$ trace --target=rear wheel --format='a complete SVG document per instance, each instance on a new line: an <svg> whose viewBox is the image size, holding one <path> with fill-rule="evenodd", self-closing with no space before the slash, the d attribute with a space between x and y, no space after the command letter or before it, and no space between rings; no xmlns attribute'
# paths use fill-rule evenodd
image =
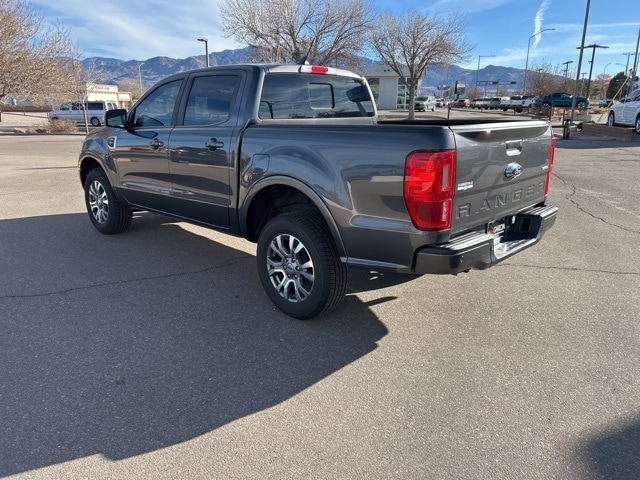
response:
<svg viewBox="0 0 640 480"><path fill-rule="evenodd" d="M640 114L636 117L635 124L635 128L634 128L636 133L639 134L640 134Z"/></svg>
<svg viewBox="0 0 640 480"><path fill-rule="evenodd" d="M85 204L91 221L95 228L102 233L107 234L116 234L125 231L131 224L133 211L127 206L122 204L117 198L104 172L100 168L95 168L89 172L85 181Z"/></svg>
<svg viewBox="0 0 640 480"><path fill-rule="evenodd" d="M614 112L610 112L608 116L607 123L610 126L615 126L615 116Z"/></svg>
<svg viewBox="0 0 640 480"><path fill-rule="evenodd" d="M301 320L310 319L335 307L345 295L347 284L347 270L339 260L332 237L323 219L316 212L293 212L280 215L270 220L260 234L257 249L257 262L259 278L267 295L277 308L288 315Z"/></svg>

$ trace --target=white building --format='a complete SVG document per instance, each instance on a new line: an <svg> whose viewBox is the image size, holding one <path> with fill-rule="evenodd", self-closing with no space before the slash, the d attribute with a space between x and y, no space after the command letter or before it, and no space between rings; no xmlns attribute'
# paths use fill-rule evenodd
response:
<svg viewBox="0 0 640 480"><path fill-rule="evenodd" d="M132 103L132 97L131 92L121 92L118 90L118 86L114 85L94 84L87 84L87 101L106 101L115 102L119 108L129 108Z"/></svg>
<svg viewBox="0 0 640 480"><path fill-rule="evenodd" d="M385 110L408 109L408 104L409 92L406 84L388 65L375 65L362 68L362 75L366 77L368 82L377 101L378 109Z"/></svg>

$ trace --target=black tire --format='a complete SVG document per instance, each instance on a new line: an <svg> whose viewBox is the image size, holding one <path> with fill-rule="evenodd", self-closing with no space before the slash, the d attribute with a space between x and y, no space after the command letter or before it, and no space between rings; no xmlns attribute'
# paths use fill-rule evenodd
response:
<svg viewBox="0 0 640 480"><path fill-rule="evenodd" d="M551 103L547 102L543 102L542 105L542 107L547 107L547 108L551 107Z"/></svg>
<svg viewBox="0 0 640 480"><path fill-rule="evenodd" d="M91 125L96 127L101 125L101 124L100 120L96 117L92 117L90 120Z"/></svg>
<svg viewBox="0 0 640 480"><path fill-rule="evenodd" d="M576 107L580 110L584 110L586 107L586 102L584 101L579 101L576 105Z"/></svg>
<svg viewBox="0 0 640 480"><path fill-rule="evenodd" d="M615 116L614 112L610 112L608 116L607 122L608 126L614 126L616 125L615 120Z"/></svg>
<svg viewBox="0 0 640 480"><path fill-rule="evenodd" d="M89 172L85 181L85 202L88 214L93 225L98 231L104 234L117 234L126 230L131 224L133 212L128 206L122 204L117 198L104 172L99 168L95 168Z"/></svg>
<svg viewBox="0 0 640 480"><path fill-rule="evenodd" d="M257 247L257 262L259 278L267 295L276 307L289 316L302 320L310 319L337 306L346 294L348 270L339 260L333 239L323 219L316 212L301 212L282 214L270 220L260 234Z"/></svg>
<svg viewBox="0 0 640 480"><path fill-rule="evenodd" d="M638 115L635 120L634 129L637 134L640 134L640 115Z"/></svg>

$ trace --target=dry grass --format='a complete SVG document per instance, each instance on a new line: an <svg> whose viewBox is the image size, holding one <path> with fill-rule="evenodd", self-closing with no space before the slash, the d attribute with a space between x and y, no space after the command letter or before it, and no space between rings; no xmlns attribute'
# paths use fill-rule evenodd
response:
<svg viewBox="0 0 640 480"><path fill-rule="evenodd" d="M66 119L57 119L35 125L19 127L14 127L14 133L23 134L63 133L78 133L78 127L74 122Z"/></svg>
<svg viewBox="0 0 640 480"><path fill-rule="evenodd" d="M65 119L55 119L48 122L47 132L52 133L77 133L78 131L77 125L72 121Z"/></svg>

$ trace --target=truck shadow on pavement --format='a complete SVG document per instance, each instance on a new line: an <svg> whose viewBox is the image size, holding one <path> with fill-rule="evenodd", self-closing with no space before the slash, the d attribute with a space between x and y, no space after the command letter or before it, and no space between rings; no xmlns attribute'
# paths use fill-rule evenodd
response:
<svg viewBox="0 0 640 480"><path fill-rule="evenodd" d="M594 474L594 478L602 480L638 480L640 473L640 417L629 423L614 426L609 430L591 438L589 442L580 449L579 456L583 459L585 464L590 466Z"/></svg>
<svg viewBox="0 0 640 480"><path fill-rule="evenodd" d="M241 418L279 404L376 349L378 341L388 333L386 328L358 298L352 295L342 308L314 322L295 321L275 310L262 291L256 272L254 256L189 231L161 216L150 216L135 220L133 230L120 236L104 236L94 231L84 213L0 220L0 242L4 249L0 261L0 416L3 428L0 437L0 478L100 453L115 461L184 442Z"/></svg>

